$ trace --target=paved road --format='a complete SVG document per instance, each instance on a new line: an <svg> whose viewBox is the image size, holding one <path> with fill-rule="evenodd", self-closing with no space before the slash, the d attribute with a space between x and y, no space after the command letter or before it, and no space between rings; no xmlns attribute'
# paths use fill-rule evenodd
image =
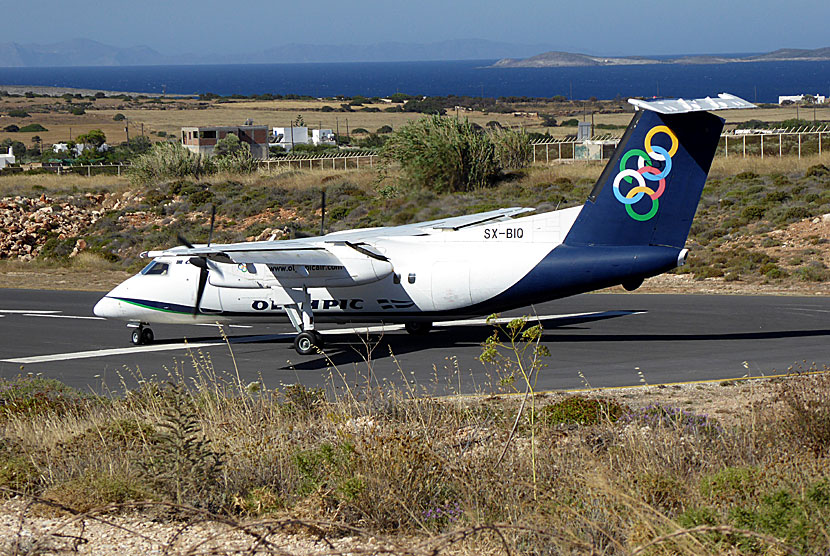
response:
<svg viewBox="0 0 830 556"><path fill-rule="evenodd" d="M301 382L307 385L325 385L332 375L337 386L387 380L402 384L404 377L429 392L486 390L499 377L476 359L491 328L481 324L438 328L425 337L413 337L400 330L357 336L340 326L330 339L326 356L301 357L293 351L291 328L286 325L228 329L232 348L223 342L214 326L154 326L157 343L136 348L128 343L129 333L123 323L98 320L91 311L100 294L84 292L41 291L0 289L0 376L9 378L22 373L40 373L79 388L99 390L104 382L110 389L119 390L121 380L132 386L142 377L166 377L170 371L193 376L195 364L209 358L217 374L235 377L231 348L243 382L262 379L268 387ZM811 297L597 294L580 296L536 306L536 313L547 318L543 340L552 353L538 383L540 389L580 388L586 380L592 386L638 385L641 373L649 383L657 383L728 378L779 372L803 361L830 364L830 297Z"/></svg>

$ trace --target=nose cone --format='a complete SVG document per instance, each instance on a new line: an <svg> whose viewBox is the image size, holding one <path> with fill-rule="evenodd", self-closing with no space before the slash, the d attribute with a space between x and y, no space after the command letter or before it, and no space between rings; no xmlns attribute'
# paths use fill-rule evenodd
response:
<svg viewBox="0 0 830 556"><path fill-rule="evenodd" d="M94 306L93 311L94 315L105 318L119 318L122 314L121 303L118 301L107 296L105 296Z"/></svg>

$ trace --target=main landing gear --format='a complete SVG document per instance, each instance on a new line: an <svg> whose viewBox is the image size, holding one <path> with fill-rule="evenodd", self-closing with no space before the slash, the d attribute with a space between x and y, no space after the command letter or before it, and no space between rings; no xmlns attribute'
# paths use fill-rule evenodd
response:
<svg viewBox="0 0 830 556"><path fill-rule="evenodd" d="M408 333L412 335L419 336L425 335L432 329L433 323L426 321L413 321L405 324L405 329Z"/></svg>
<svg viewBox="0 0 830 556"><path fill-rule="evenodd" d="M134 345L147 345L153 343L154 339L154 334L151 328L140 325L132 326L133 329L131 333L131 343Z"/></svg>
<svg viewBox="0 0 830 556"><path fill-rule="evenodd" d="M294 342L294 349L301 355L310 355L321 351L324 346L324 337L315 330L310 295L305 287L301 290L285 290L291 296L293 303L288 304L283 307L291 323L297 332Z"/></svg>
<svg viewBox="0 0 830 556"><path fill-rule="evenodd" d="M324 346L324 340L322 335L314 329L309 331L301 331L295 338L294 343L294 347L298 354L303 355L311 355L321 350Z"/></svg>

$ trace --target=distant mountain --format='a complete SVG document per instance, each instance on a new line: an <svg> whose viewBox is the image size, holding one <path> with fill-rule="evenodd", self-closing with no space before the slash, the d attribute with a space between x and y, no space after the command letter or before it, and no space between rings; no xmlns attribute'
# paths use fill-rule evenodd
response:
<svg viewBox="0 0 830 556"><path fill-rule="evenodd" d="M772 61L830 61L830 47L826 47L812 50L796 49L781 49L765 54L746 56L730 56L704 55L686 56L669 59L662 59L646 57L605 57L574 53L552 51L521 59L506 58L498 60L492 67L511 68L585 66L619 65L666 64L711 64Z"/></svg>
<svg viewBox="0 0 830 556"><path fill-rule="evenodd" d="M164 58L160 53L146 46L127 48L119 48L86 39L74 39L67 41L44 45L30 44L24 45L16 43L0 43L0 67L45 67L82 66L150 65L157 63Z"/></svg>
<svg viewBox="0 0 830 556"><path fill-rule="evenodd" d="M273 47L257 52L238 54L188 54L166 55L146 46L120 48L85 39L75 39L47 45L8 43L0 43L0 67L110 66L191 64L299 63L304 62L385 62L435 60L484 60L501 58L506 56L517 57L529 56L547 47L546 45L522 45L478 39L462 39L423 44L391 42L368 45L345 45L289 44Z"/></svg>

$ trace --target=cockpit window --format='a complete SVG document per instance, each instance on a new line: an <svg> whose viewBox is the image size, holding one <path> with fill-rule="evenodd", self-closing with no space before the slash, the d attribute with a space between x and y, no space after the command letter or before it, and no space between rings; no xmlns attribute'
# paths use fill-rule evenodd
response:
<svg viewBox="0 0 830 556"><path fill-rule="evenodd" d="M142 275L167 275L169 266L167 263L163 263L155 261L153 261L146 266L141 272Z"/></svg>

